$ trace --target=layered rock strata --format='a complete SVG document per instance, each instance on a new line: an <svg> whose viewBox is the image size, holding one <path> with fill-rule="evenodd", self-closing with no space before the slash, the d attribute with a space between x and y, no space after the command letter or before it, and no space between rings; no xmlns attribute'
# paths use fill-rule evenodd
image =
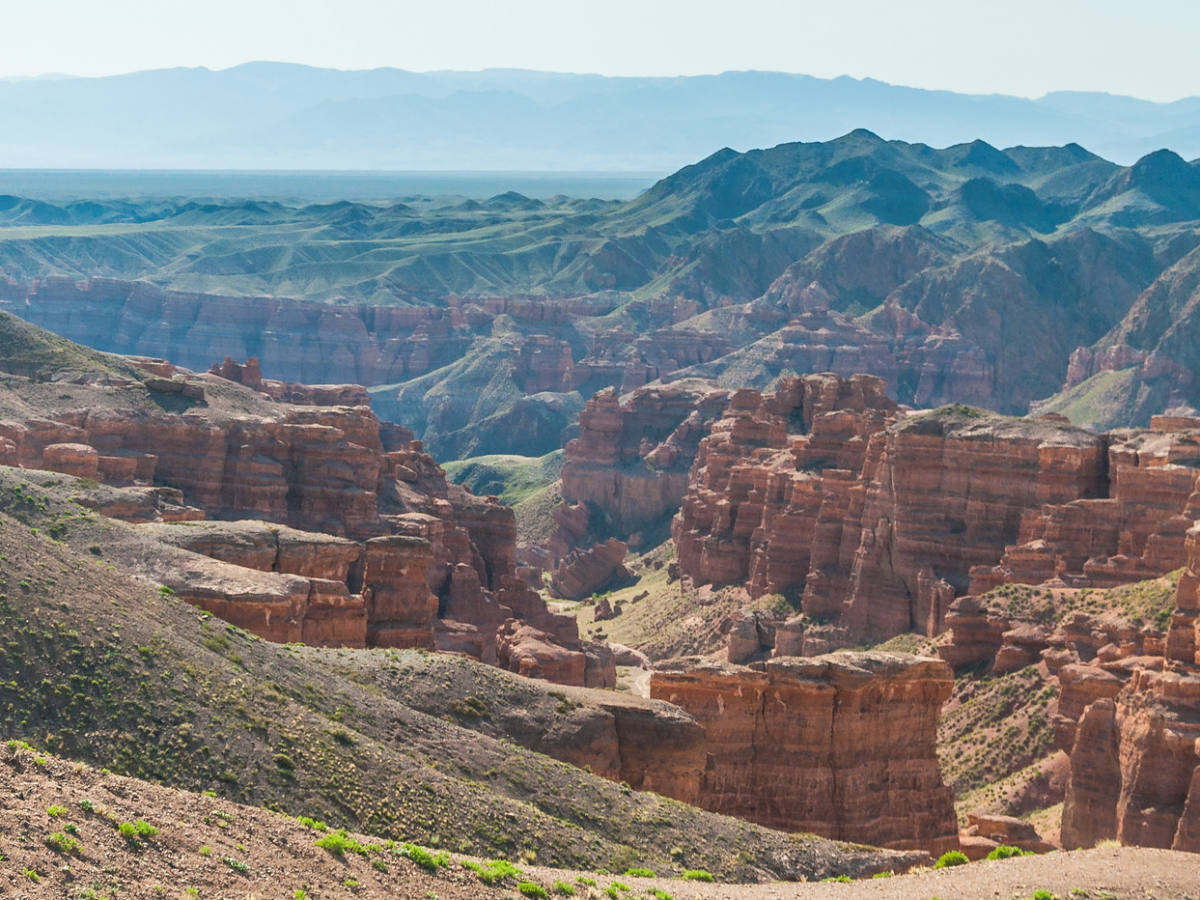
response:
<svg viewBox="0 0 1200 900"><path fill-rule="evenodd" d="M165 565L169 553L128 553L127 566L208 610L269 639L344 646L443 647L497 663L497 641L506 622L535 626L548 636L547 660L537 671L554 675L549 658L561 652L581 653L574 620L549 613L540 597L516 579L516 525L511 509L450 484L433 458L402 429L382 426L367 406L310 405L316 389L321 401L360 398L358 388L310 389L261 381L254 365L222 364L219 374L196 375L159 360L133 360L144 374L140 378L90 374L51 388L15 375L9 380L0 427L0 463L53 471L88 480L77 485L79 502L109 516L143 524L147 535L184 553L178 565ZM608 681L602 663L592 663L592 681ZM585 684L584 669L570 680Z"/></svg>
<svg viewBox="0 0 1200 900"><path fill-rule="evenodd" d="M957 847L957 829L951 793L942 781L934 748L939 711L952 689L952 673L942 661L882 653L841 653L807 659L772 660L747 667L682 661L667 664L651 673L651 696L679 705L704 727L709 758L696 801L701 807L790 831L810 831L830 837L902 849L920 848L934 855Z"/></svg>
<svg viewBox="0 0 1200 900"><path fill-rule="evenodd" d="M1200 447L1200 421L1158 418L1151 429L1098 435L1072 427L1059 417L1012 419L957 407L907 415L888 400L877 378L824 375L782 380L775 394L735 391L724 414L700 443L680 510L672 525L681 573L695 584L742 584L755 596L779 592L798 604L809 621L837 624L846 643L880 640L905 631L940 634L954 599L1010 582L1037 584L1053 578L1070 587L1107 587L1161 575L1183 564L1184 533L1200 507L1193 498ZM1038 658L1040 636L1013 634L1009 664Z"/></svg>
<svg viewBox="0 0 1200 900"><path fill-rule="evenodd" d="M1070 750L1071 767L1062 820L1062 839L1065 847L1091 846L1102 840L1115 839L1122 843L1200 852L1200 657L1197 653L1197 619L1200 614L1200 523L1186 533L1187 567L1180 580L1176 598L1177 605L1162 654L1110 660L1098 659L1095 664L1071 674L1072 709L1064 709L1056 731L1061 746ZM1069 694L1064 682L1064 707Z"/></svg>
<svg viewBox="0 0 1200 900"><path fill-rule="evenodd" d="M658 536L651 533L675 513L686 490L689 467L709 423L720 415L729 394L704 381L688 381L642 388L622 399L611 387L593 395L580 415L580 435L566 444L561 479L564 508L557 517L559 526L549 549L558 560L575 548L585 549L612 536L637 548Z"/></svg>

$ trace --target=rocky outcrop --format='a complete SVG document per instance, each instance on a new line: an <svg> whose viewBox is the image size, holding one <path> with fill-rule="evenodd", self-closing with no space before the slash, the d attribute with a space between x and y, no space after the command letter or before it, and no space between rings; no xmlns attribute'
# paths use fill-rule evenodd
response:
<svg viewBox="0 0 1200 900"><path fill-rule="evenodd" d="M942 781L934 750L936 726L942 703L950 696L953 678L942 661L882 653L841 653L808 659L777 659L747 667L680 662L664 665L651 674L651 696L679 705L705 727L709 764L702 777L696 802L702 807L791 831L809 831L832 837L893 848L919 848L936 855L957 846L957 830L951 794Z"/></svg>
<svg viewBox="0 0 1200 900"><path fill-rule="evenodd" d="M1200 580L1200 525L1187 531L1187 568L1178 584L1177 605L1162 655L1109 659L1099 654L1090 677L1079 671L1069 680L1072 689L1068 695L1068 669L1063 669L1064 696L1056 731L1062 745L1070 747L1071 765L1062 822L1062 839L1065 847L1091 846L1100 841L1114 838L1122 843L1200 852L1200 659L1196 652L1196 588ZM1076 709L1082 709L1072 728L1069 720Z"/></svg>
<svg viewBox="0 0 1200 900"><path fill-rule="evenodd" d="M198 371L206 370L213 360L255 358L269 377L311 385L341 384L368 385L394 382L430 371L455 360L471 341L457 307L380 307L324 303L276 297L238 297L165 290L146 282L98 278L80 282L52 275L25 286L22 304L13 306L26 320L64 336L112 352L162 358Z"/></svg>
<svg viewBox="0 0 1200 900"><path fill-rule="evenodd" d="M627 546L613 537L605 542L586 549L574 550L560 560L551 576L550 589L556 596L576 602L617 581L631 576L623 563L627 553Z"/></svg>
<svg viewBox="0 0 1200 900"><path fill-rule="evenodd" d="M574 512L570 524L562 521L550 548L558 559L571 550L615 537L635 547L651 546L666 519L675 513L686 489L689 466L708 425L725 406L727 393L706 382L686 381L638 389L622 400L614 389L605 389L591 398L580 415L580 436L567 442L561 478L564 506L575 506L584 513Z"/></svg>
<svg viewBox="0 0 1200 900"><path fill-rule="evenodd" d="M981 594L1003 583L1057 580L1069 587L1104 588L1161 575L1183 564L1185 531L1200 509L1195 493L1200 434L1192 420L1160 417L1151 429L1096 435L1070 426L1059 418L1007 419L960 407L902 415L873 378L842 379L828 375L782 382L774 395L740 390L701 443L682 505L672 527L682 573L696 584L744 584L754 596L777 592L798 599L807 618L845 628L850 641L881 640L906 631L940 634L956 597ZM1007 671L1038 660L1047 636L1026 628L999 640L1016 623L987 622L986 610L956 609L955 665L992 658L1003 644L1001 668ZM797 392L812 391L823 379L828 393L804 401Z"/></svg>
<svg viewBox="0 0 1200 900"><path fill-rule="evenodd" d="M1196 467L1200 460L1200 421L1156 416L1149 430L1115 432L1105 436L1108 446L1108 489L1104 497L1036 507L1024 513L1015 545L1008 547L996 566L980 566L971 572L971 593L981 593L1001 583L1038 583L1056 578L1069 585L1103 587L1151 578L1184 565L1184 534L1200 510L1189 502L1195 489Z"/></svg>
<svg viewBox="0 0 1200 900"><path fill-rule="evenodd" d="M516 525L511 509L447 483L443 469L402 428L382 427L368 406L310 405L312 391L265 382L254 365L222 364L217 373L195 375L161 360L133 361L147 375L113 384L109 374L75 376L69 391L48 401L36 382L16 376L9 380L5 419L0 420L0 462L78 476L74 494L82 505L139 524L152 551L127 551L125 566L184 598L267 639L334 646L445 647L496 663L498 634L507 621L540 629L555 648L579 657L577 684L607 679L581 650L573 620L550 613L539 596L516 580ZM361 389L331 389L330 399L359 397Z"/></svg>
<svg viewBox="0 0 1200 900"><path fill-rule="evenodd" d="M697 583L747 583L753 593L803 592L817 545L834 537L821 527L821 510L849 501L851 487L861 479L864 465L878 451L871 448L871 438L896 416L896 405L885 397L881 380L864 376L845 380L832 375L785 379L771 396L744 389L732 395L725 417L712 426L711 434L701 442L682 507L672 526L681 572ZM822 616L814 605L805 611Z"/></svg>

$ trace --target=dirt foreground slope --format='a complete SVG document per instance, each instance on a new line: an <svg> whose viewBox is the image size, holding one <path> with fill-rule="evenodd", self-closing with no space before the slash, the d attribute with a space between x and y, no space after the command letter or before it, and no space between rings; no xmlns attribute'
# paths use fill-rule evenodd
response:
<svg viewBox="0 0 1200 900"><path fill-rule="evenodd" d="M655 889L679 900L774 898L920 898L1028 897L1042 889L1059 898L1194 898L1200 895L1200 856L1165 851L1114 847L982 863L853 883L789 883L728 885L571 872L517 863L522 873L494 887L485 886L461 863L469 858L450 853L446 864L429 873L400 852L404 845L351 834L368 852L335 854L315 844L330 833L279 813L111 774L33 751L14 743L0 747L0 896L7 898L230 898L439 898L445 900L518 897L517 884L525 880L551 891L557 881L573 885L578 897L602 898L616 881L630 887L617 895L642 899ZM143 820L158 832L125 839L118 826ZM576 880L581 876L597 883L590 887Z"/></svg>

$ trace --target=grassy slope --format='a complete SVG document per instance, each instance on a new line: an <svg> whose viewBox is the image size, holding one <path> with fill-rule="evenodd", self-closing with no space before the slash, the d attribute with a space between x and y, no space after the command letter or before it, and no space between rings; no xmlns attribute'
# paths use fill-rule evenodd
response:
<svg viewBox="0 0 1200 900"><path fill-rule="evenodd" d="M442 463L449 480L462 485L477 495L496 494L505 505L513 507L516 516L519 541L531 545L543 544L555 528L550 514L560 499L558 481L563 462L563 450L558 450L541 457L528 457L509 455L489 455Z"/></svg>
<svg viewBox="0 0 1200 900"><path fill-rule="evenodd" d="M212 789L228 799L315 816L372 833L484 854L534 852L545 862L615 870L643 863L664 872L671 868L670 847L687 847L683 863L733 875L801 874L832 844L802 841L597 779L583 771L412 708L394 674L441 679L443 660L412 651L322 651L267 643L111 569L99 554L124 526L61 503L38 488L26 487L18 498L10 481L1 500L23 520L0 515L0 672L0 734L119 772L193 790ZM466 661L457 662L485 684L498 671ZM840 850L833 852L834 866L850 864ZM67 544L48 538L50 529Z"/></svg>
<svg viewBox="0 0 1200 900"><path fill-rule="evenodd" d="M1136 367L1113 371L1103 371L1070 388L1053 395L1036 404L1037 413L1058 413L1067 417L1073 424L1099 431L1120 427L1135 426L1147 427L1151 415L1162 412L1167 406L1171 392L1176 386L1171 379L1160 379L1152 382L1142 381Z"/></svg>

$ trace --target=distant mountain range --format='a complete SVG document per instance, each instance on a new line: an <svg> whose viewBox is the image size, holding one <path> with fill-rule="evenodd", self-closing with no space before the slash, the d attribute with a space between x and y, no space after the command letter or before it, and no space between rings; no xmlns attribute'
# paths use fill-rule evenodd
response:
<svg viewBox="0 0 1200 900"><path fill-rule="evenodd" d="M980 138L998 147L1079 144L1107 158L1127 164L1155 149L1168 148L1189 159L1200 155L1200 97L1158 103L1100 93L1059 92L1035 100L1001 95L969 95L896 86L877 81L752 71L675 78L611 77L501 69L418 73L395 69L344 71L258 61L224 70L176 68L99 78L57 77L0 81L0 168L114 168L649 171L667 173L725 146L743 150L800 140L826 140L863 126L887 138L944 146Z"/></svg>
<svg viewBox="0 0 1200 900"><path fill-rule="evenodd" d="M539 456L557 448L586 397L604 386L632 387L652 379L706 378L728 387L767 387L785 373L880 374L899 401L922 407L962 401L1016 414L1038 407L1096 427L1146 423L1156 412L1200 410L1200 165L1162 149L1122 167L1078 146L998 149L980 140L941 148L884 139L861 128L832 141L788 144L744 153L724 149L677 171L629 202L503 193L482 201L451 198L384 203L155 199L48 201L0 195L0 305L33 322L100 349L166 358L202 369L226 356L261 358L263 372L290 380L371 384L378 412L415 430L443 459L497 452Z"/></svg>

